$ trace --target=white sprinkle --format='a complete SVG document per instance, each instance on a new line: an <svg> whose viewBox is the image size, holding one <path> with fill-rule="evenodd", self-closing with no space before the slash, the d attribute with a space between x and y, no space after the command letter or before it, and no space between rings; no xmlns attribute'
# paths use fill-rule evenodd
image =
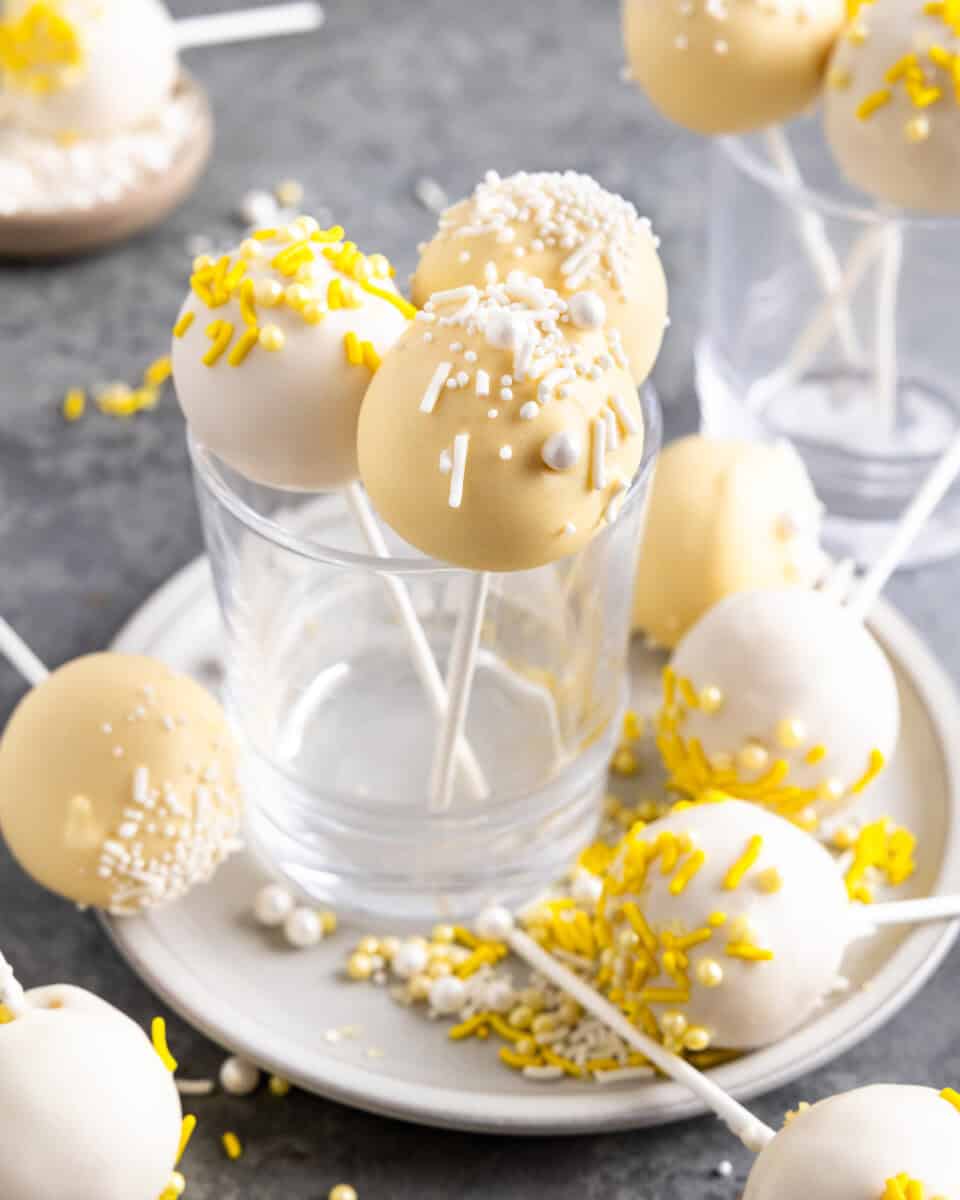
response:
<svg viewBox="0 0 960 1200"><path fill-rule="evenodd" d="M470 434L460 433L454 438L453 453L453 461L448 503L451 508L458 509L462 504L464 481L470 438Z"/></svg>
<svg viewBox="0 0 960 1200"><path fill-rule="evenodd" d="M182 1079L176 1079L176 1086L179 1094L186 1096L206 1096L213 1093L215 1086L213 1079L200 1079L196 1080Z"/></svg>
<svg viewBox="0 0 960 1200"><path fill-rule="evenodd" d="M605 462L607 426L603 417L598 417L593 422L592 486L594 490L602 490L606 485L606 473Z"/></svg>
<svg viewBox="0 0 960 1200"><path fill-rule="evenodd" d="M527 401L521 407L519 413L520 420L532 420L539 414L539 406L534 401Z"/></svg>
<svg viewBox="0 0 960 1200"><path fill-rule="evenodd" d="M423 176L416 181L414 192L417 200L429 211L439 215L449 206L449 199L443 187L435 180L428 176Z"/></svg>
<svg viewBox="0 0 960 1200"><path fill-rule="evenodd" d="M438 365L424 394L419 407L422 413L433 413L441 391L448 379L449 374L452 369L452 364L448 362L443 362Z"/></svg>
<svg viewBox="0 0 960 1200"><path fill-rule="evenodd" d="M470 383L470 377L468 373L464 371L460 371L456 377L458 386L464 388Z"/></svg>
<svg viewBox="0 0 960 1200"><path fill-rule="evenodd" d="M521 1070L524 1077L535 1080L544 1081L555 1081L563 1078L565 1073L560 1066L526 1066Z"/></svg>
<svg viewBox="0 0 960 1200"><path fill-rule="evenodd" d="M689 44L688 38L686 34L681 33L677 35L674 41L674 45L677 50L683 51L687 49Z"/></svg>
<svg viewBox="0 0 960 1200"><path fill-rule="evenodd" d="M104 734L108 734L112 733L113 729L112 725L108 722L106 722L101 725L101 730Z"/></svg>
<svg viewBox="0 0 960 1200"><path fill-rule="evenodd" d="M729 45L725 40L719 39L714 44L715 52L719 55L726 55L729 50Z"/></svg>
<svg viewBox="0 0 960 1200"><path fill-rule="evenodd" d="M639 427L638 423L625 402L620 396L614 395L609 398L610 405L619 418L624 429L628 435L636 435L639 431Z"/></svg>
<svg viewBox="0 0 960 1200"><path fill-rule="evenodd" d="M579 461L581 453L580 441L576 434L565 429L554 433L547 438L543 445L541 452L542 460L549 469L556 471L565 471L571 469Z"/></svg>
<svg viewBox="0 0 960 1200"><path fill-rule="evenodd" d="M722 1178L730 1178L733 1173L733 1164L728 1160L722 1160L714 1167L714 1174Z"/></svg>
<svg viewBox="0 0 960 1200"><path fill-rule="evenodd" d="M503 445L499 451L499 456L502 461L508 461L512 459L513 455L512 447L508 445Z"/></svg>
<svg viewBox="0 0 960 1200"><path fill-rule="evenodd" d="M471 349L466 351L464 355L465 361L471 364L475 363L477 360L477 353Z"/></svg>
<svg viewBox="0 0 960 1200"><path fill-rule="evenodd" d="M499 409L495 408L490 408L487 413L488 419L496 419L499 415Z"/></svg>
<svg viewBox="0 0 960 1200"><path fill-rule="evenodd" d="M618 519L622 507L622 503L627 491L626 485L621 481L617 485L605 512L605 518L608 523L612 524Z"/></svg>
<svg viewBox="0 0 960 1200"><path fill-rule="evenodd" d="M635 1067L628 1067L603 1071L595 1071L592 1076L597 1084L610 1084L652 1077L655 1073L653 1069L648 1067L639 1066Z"/></svg>
<svg viewBox="0 0 960 1200"><path fill-rule="evenodd" d="M594 234L579 246L561 265L561 273L566 276L571 276L578 272L588 258L595 257L602 240L598 234Z"/></svg>
<svg viewBox="0 0 960 1200"><path fill-rule="evenodd" d="M448 449L444 449L440 452L439 461L439 471L443 474L449 474L452 469L452 460Z"/></svg>
<svg viewBox="0 0 960 1200"><path fill-rule="evenodd" d="M141 765L136 768L134 773L133 784L133 799L135 804L142 806L146 806L149 798L149 772L147 766Z"/></svg>
<svg viewBox="0 0 960 1200"><path fill-rule="evenodd" d="M568 535L574 535L577 531L577 525L572 521L567 521L564 526L563 532Z"/></svg>
<svg viewBox="0 0 960 1200"><path fill-rule="evenodd" d="M124 748L118 745L114 747L112 751L113 757L118 758L122 758L124 755Z"/></svg>
<svg viewBox="0 0 960 1200"><path fill-rule="evenodd" d="M615 413L610 409L606 409L603 414L607 427L607 441L609 450L614 451L619 447L619 433Z"/></svg>
<svg viewBox="0 0 960 1200"><path fill-rule="evenodd" d="M477 396L484 397L489 395L490 391L490 377L488 372L482 369L478 369L476 373L476 392Z"/></svg>
<svg viewBox="0 0 960 1200"><path fill-rule="evenodd" d="M450 303L462 303L477 296L477 288L473 285L464 285L459 287L436 292L429 299L433 307Z"/></svg>
<svg viewBox="0 0 960 1200"><path fill-rule="evenodd" d="M469 250L464 250L459 253L458 257L458 261L463 264L465 264L469 262L471 258L471 254Z"/></svg>

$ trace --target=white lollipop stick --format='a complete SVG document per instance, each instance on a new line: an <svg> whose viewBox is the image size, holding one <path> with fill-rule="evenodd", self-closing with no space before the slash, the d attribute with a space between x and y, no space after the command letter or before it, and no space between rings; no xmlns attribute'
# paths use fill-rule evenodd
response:
<svg viewBox="0 0 960 1200"><path fill-rule="evenodd" d="M888 546L856 586L847 607L857 617L864 619L914 541L960 472L960 434L957 434L902 516Z"/></svg>
<svg viewBox="0 0 960 1200"><path fill-rule="evenodd" d="M31 686L36 686L47 678L49 672L44 664L6 620L0 617L0 652Z"/></svg>
<svg viewBox="0 0 960 1200"><path fill-rule="evenodd" d="M815 211L803 205L798 196L796 207L800 234L808 256L823 290L828 297L834 297L842 284L843 274L837 257L827 237L822 219ZM790 187L798 190L803 187L803 180L788 140L780 126L772 126L763 131L770 157ZM831 306L830 315L835 324L844 356L850 363L862 362L862 350L849 307L843 302Z"/></svg>
<svg viewBox="0 0 960 1200"><path fill-rule="evenodd" d="M928 923L947 920L960 919L960 896L955 895L868 905L856 914L856 922L869 931L875 928Z"/></svg>
<svg viewBox="0 0 960 1200"><path fill-rule="evenodd" d="M896 426L898 390L897 317L898 289L903 257L903 236L898 224L894 221L887 221L883 227L883 250L877 284L874 337L874 358L877 395L882 427L892 435Z"/></svg>
<svg viewBox="0 0 960 1200"><path fill-rule="evenodd" d="M181 19L175 23L176 38L179 50L308 32L321 28L326 17L320 5L309 0L297 2Z"/></svg>
<svg viewBox="0 0 960 1200"><path fill-rule="evenodd" d="M408 592L402 581L394 576L385 574L383 579L390 593L398 617L405 631L416 671L438 720L445 720L449 710L449 697L426 636ZM352 483L346 489L346 500L353 516L365 539L371 554L379 558L389 559L391 555L378 522L365 493L358 483ZM480 764L461 732L456 741L456 758L463 768L470 787L476 798L481 799L489 795L489 788Z"/></svg>
<svg viewBox="0 0 960 1200"><path fill-rule="evenodd" d="M462 737L476 665L479 641L490 578L489 572L480 572L473 575L466 606L459 619L452 650L448 679L449 706L434 757L430 783L430 812L445 812L451 807L454 779L454 749Z"/></svg>
<svg viewBox="0 0 960 1200"><path fill-rule="evenodd" d="M13 969L0 951L0 1004L7 1008L14 1018L21 1016L26 1012L29 1006L23 988L15 977Z"/></svg>
<svg viewBox="0 0 960 1200"><path fill-rule="evenodd" d="M690 1064L635 1028L621 1012L567 967L558 961L529 936L511 924L506 928L509 915L504 909L482 915L477 925L482 928L485 916L498 923L498 933L518 956L551 981L668 1076L692 1092L723 1121L731 1132L751 1151L758 1153L774 1138L775 1132L706 1076Z"/></svg>

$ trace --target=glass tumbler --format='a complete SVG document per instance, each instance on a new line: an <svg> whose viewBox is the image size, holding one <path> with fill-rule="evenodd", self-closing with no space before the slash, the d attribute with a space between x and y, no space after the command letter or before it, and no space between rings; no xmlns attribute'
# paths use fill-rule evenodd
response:
<svg viewBox="0 0 960 1200"><path fill-rule="evenodd" d="M617 742L625 699L630 610L637 549L661 430L657 402L649 388L643 398L646 433L645 457L617 518L576 555L533 570L491 576L464 737L483 781L458 769L452 805L444 812L430 811L427 786L441 726L416 670L397 607L397 584L409 599L441 674L446 675L454 634L476 574L427 559L383 527L391 557L371 557L343 494L302 494L260 486L236 474L198 443L190 446L207 547L226 630L225 705L240 745L249 847L268 869L316 902L332 903L340 912L391 919L393 924L464 918L492 900L521 903L560 876L596 832L604 798L608 761Z"/></svg>
<svg viewBox="0 0 960 1200"><path fill-rule="evenodd" d="M867 562L875 558L904 508L960 426L960 341L952 318L960 263L960 220L932 219L879 209L845 183L831 158L818 120L814 117L790 125L790 146L799 171L791 178L773 164L766 134L718 139L713 151L705 309L697 356L697 374L705 432L719 436L790 440L804 460L827 511L826 540L832 552ZM910 560L914 565L954 554L960 547L960 491L953 489L915 545Z"/></svg>

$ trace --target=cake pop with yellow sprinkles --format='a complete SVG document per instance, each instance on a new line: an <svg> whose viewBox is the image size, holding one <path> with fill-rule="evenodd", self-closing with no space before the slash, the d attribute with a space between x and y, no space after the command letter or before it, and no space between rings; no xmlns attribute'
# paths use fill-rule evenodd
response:
<svg viewBox="0 0 960 1200"><path fill-rule="evenodd" d="M415 547L440 560L479 571L513 571L536 567L573 553L617 517L642 458L644 429L639 399L619 335L613 330L581 330L573 321L568 302L538 279L514 271L505 280L480 288L469 284L433 295L414 324L385 359L364 400L359 421L359 456L362 481L382 518Z"/></svg>
<svg viewBox="0 0 960 1200"><path fill-rule="evenodd" d="M432 294L467 285L482 287L493 280L505 280L514 269L539 278L568 303L570 320L579 328L596 329L608 325L619 331L636 383L645 381L657 356L667 321L667 285L650 222L640 217L632 203L604 189L591 177L570 171L562 173L519 173L504 179L491 170L472 194L443 213L435 237L421 249L420 261L412 281L413 299L422 306Z"/></svg>
<svg viewBox="0 0 960 1200"><path fill-rule="evenodd" d="M877 776L896 748L900 721L898 687L888 659L860 619L822 592L776 588L736 593L718 602L679 642L664 676L664 699L658 719L658 744L674 789L695 799L706 788L716 788L742 799L754 801L812 829L824 815L852 802Z"/></svg>
<svg viewBox="0 0 960 1200"><path fill-rule="evenodd" d="M203 257L195 261L190 291L174 327L172 361L177 397L195 439L247 478L279 488L321 491L339 489L357 479L357 421L361 400L385 353L403 333L416 309L399 295L392 280L393 268L381 254L363 255L338 226L323 231L311 217L301 216L283 228L260 230L219 260Z"/></svg>
<svg viewBox="0 0 960 1200"><path fill-rule="evenodd" d="M133 655L102 653L79 658L53 672L18 704L0 741L0 832L23 869L43 886L72 901L126 916L176 899L206 880L239 845L241 810L233 742L221 706L203 687L155 660Z"/></svg>
<svg viewBox="0 0 960 1200"><path fill-rule="evenodd" d="M955 1150L960 1131L960 1096L952 1089L937 1090L926 1087L884 1084L860 1088L801 1108L789 1115L785 1126L761 1152L748 1177L744 1200L854 1200L945 1200L960 1195L960 1157Z"/></svg>
<svg viewBox="0 0 960 1200"><path fill-rule="evenodd" d="M185 1185L176 1169L196 1121L183 1117L162 1022L156 1022L154 1046L135 1023L96 996L77 988L59 985L22 992L0 955L0 1175L0 1195L9 1200L177 1200Z"/></svg>
<svg viewBox="0 0 960 1200"><path fill-rule="evenodd" d="M949 214L960 213L960 4L953 0L867 0L859 5L832 54L825 100L825 128L832 154L850 183L883 202L928 213Z"/></svg>

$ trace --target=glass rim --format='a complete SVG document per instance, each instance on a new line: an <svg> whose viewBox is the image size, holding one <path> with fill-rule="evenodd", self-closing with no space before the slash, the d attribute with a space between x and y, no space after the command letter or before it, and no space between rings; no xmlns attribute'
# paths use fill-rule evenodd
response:
<svg viewBox="0 0 960 1200"><path fill-rule="evenodd" d="M905 229L931 230L941 228L956 233L960 226L958 216L928 214L877 204L872 206L866 199L862 202L845 201L821 189L811 187L804 183L788 180L773 164L756 153L747 142L744 135L737 134L714 138L715 145L741 170L772 191L778 193L788 202L804 206L817 211L824 215L846 220L863 226L893 223Z"/></svg>
<svg viewBox="0 0 960 1200"><path fill-rule="evenodd" d="M390 574L424 576L474 574L473 570L424 556L391 556L387 559L327 545L314 538L300 535L271 518L260 514L240 496L224 474L222 461L196 439L187 427L187 444L195 478L214 500L249 530L268 543L305 560L337 567L382 572L388 567ZM662 416L657 393L648 379L638 390L643 414L645 435L642 458L625 497L620 517L574 554L583 552L598 539L616 529L625 511L642 500L662 441ZM337 491L308 493L272 489L280 494L336 497Z"/></svg>

